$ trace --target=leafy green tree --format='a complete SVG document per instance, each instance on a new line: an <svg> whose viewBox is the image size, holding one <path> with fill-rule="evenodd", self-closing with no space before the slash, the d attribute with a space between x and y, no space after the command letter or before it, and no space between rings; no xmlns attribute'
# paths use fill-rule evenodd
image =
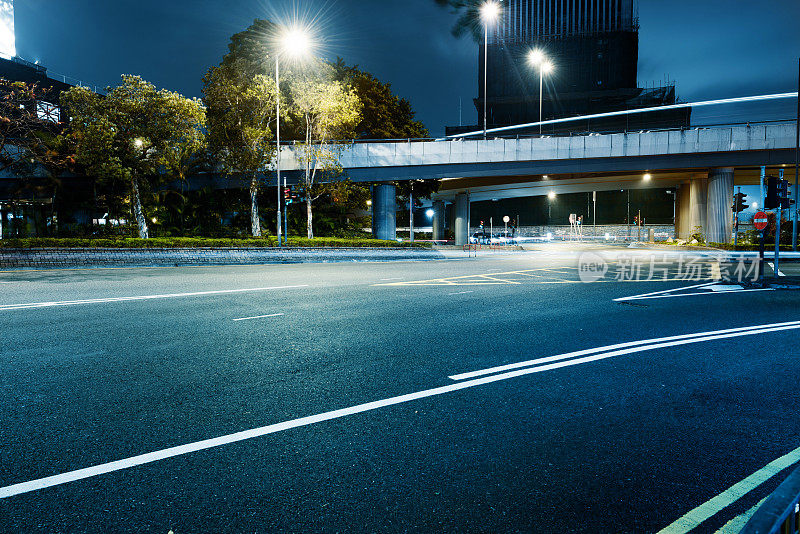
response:
<svg viewBox="0 0 800 534"><path fill-rule="evenodd" d="M362 117L355 129L356 137L363 139L393 139L424 138L429 136L429 132L422 123L414 118L415 114L409 101L395 95L392 91L391 84L379 81L374 75L361 70L356 66L347 66L342 58L337 58L336 62L332 65L335 79L347 85L351 86L363 105Z"/></svg>
<svg viewBox="0 0 800 534"><path fill-rule="evenodd" d="M75 151L77 161L86 169L87 173L102 183L111 183L112 187L125 183L127 187L140 238L148 239L149 229L142 200L144 188L152 189L168 177L160 170L165 162L171 159L170 152L178 145L185 144L187 139L196 138L202 127L200 104L166 90L157 90L155 86L137 76L126 75L119 86L109 89L105 98L83 87L75 87L64 93L61 98L71 117L64 139Z"/></svg>
<svg viewBox="0 0 800 534"><path fill-rule="evenodd" d="M271 126L275 121L277 92L274 79L260 74L251 77L248 71L248 64L243 60L235 60L211 68L204 78L204 101L207 107L209 148L219 161L224 171L229 174L241 174L248 177L250 182L251 232L253 236L262 236L258 206L258 199L261 177L276 154L276 149L272 143L274 136Z"/></svg>
<svg viewBox="0 0 800 534"><path fill-rule="evenodd" d="M175 125L178 135L173 141L157 154L157 158L167 177L178 182L181 187L181 192L175 194L180 200L182 206L176 209L180 217L180 230L184 231L186 204L186 198L184 188L189 176L208 166L207 154L206 121L206 110L201 100L184 98L180 94L163 92L164 106L168 113L180 123ZM161 197L172 192L164 191Z"/></svg>
<svg viewBox="0 0 800 534"><path fill-rule="evenodd" d="M336 81L329 81L324 78L312 80L294 78L290 86L290 114L294 116L295 130L304 136L303 143L298 145L299 157L304 166L301 189L305 198L307 214L307 234L309 239L313 238L313 217L312 204L321 196L342 185L335 182L334 177L341 174L340 155L339 145L334 144L335 140L351 137L353 132L361 117L362 104L352 89ZM326 176L327 180L320 180L320 176Z"/></svg>

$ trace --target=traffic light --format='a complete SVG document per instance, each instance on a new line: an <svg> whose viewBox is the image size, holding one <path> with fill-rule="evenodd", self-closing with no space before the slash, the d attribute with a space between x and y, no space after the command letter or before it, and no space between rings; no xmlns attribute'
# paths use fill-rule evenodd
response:
<svg viewBox="0 0 800 534"><path fill-rule="evenodd" d="M790 208L794 202L790 199L788 190L789 184L787 180L775 177L768 177L767 182L767 189L765 201L765 209Z"/></svg>
<svg viewBox="0 0 800 534"><path fill-rule="evenodd" d="M745 201L746 194L740 192L735 195L733 207L733 212L737 214L747 209L749 207Z"/></svg>
<svg viewBox="0 0 800 534"><path fill-rule="evenodd" d="M781 208L785 209L789 209L795 203L791 199L789 193L789 182L784 179L780 179L778 186L778 196Z"/></svg>
<svg viewBox="0 0 800 534"><path fill-rule="evenodd" d="M283 191L284 200L288 202L291 198L291 188L284 188Z"/></svg>

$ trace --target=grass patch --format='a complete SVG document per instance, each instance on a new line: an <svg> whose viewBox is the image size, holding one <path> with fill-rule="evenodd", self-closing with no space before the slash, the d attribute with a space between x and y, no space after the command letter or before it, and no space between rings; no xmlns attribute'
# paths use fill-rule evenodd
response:
<svg viewBox="0 0 800 534"><path fill-rule="evenodd" d="M140 249L168 248L278 248L277 238L272 235L261 238L235 239L231 238L154 238L145 240L133 238L42 238L8 239L0 240L0 249L79 248ZM322 237L313 239L290 237L288 241L288 247L305 248L343 248L347 247L360 248L431 248L430 243L414 243L358 238L340 238Z"/></svg>

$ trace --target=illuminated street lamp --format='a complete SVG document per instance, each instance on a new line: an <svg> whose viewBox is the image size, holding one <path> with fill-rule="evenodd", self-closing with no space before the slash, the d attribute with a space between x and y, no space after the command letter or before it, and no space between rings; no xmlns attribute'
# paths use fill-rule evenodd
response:
<svg viewBox="0 0 800 534"><path fill-rule="evenodd" d="M649 173L645 173L647 174L644 174L643 178L645 182L650 182L652 179L652 175Z"/></svg>
<svg viewBox="0 0 800 534"><path fill-rule="evenodd" d="M279 248L282 244L282 211L284 211L284 220L286 206L281 187L281 155L280 132L280 57L284 54L295 59L299 59L307 55L313 46L309 33L300 27L294 27L286 30L279 42L279 46L275 56L275 76L277 96L276 101L276 132L277 154L276 170L277 174L277 197L278 201L277 220L277 233Z"/></svg>
<svg viewBox="0 0 800 534"><path fill-rule="evenodd" d="M552 73L554 69L553 63L549 61L543 51L535 49L528 54L528 61L530 65L538 69L540 81L539 88L539 122L542 123L543 93L543 75ZM542 125L540 124L540 133L542 133Z"/></svg>
<svg viewBox="0 0 800 534"><path fill-rule="evenodd" d="M487 0L481 8L481 17L484 23L485 35L484 62L484 138L487 138L487 126L488 114L487 110L488 94L488 39L489 25L497 21L500 14L500 5L496 2L492 0Z"/></svg>

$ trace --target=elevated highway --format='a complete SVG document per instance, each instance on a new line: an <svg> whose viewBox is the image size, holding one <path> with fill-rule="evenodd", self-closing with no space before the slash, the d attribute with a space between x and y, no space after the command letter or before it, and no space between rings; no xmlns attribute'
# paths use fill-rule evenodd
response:
<svg viewBox="0 0 800 534"><path fill-rule="evenodd" d="M794 164L795 121L785 121L682 129L620 133L575 135L564 137L523 137L470 140L464 139L393 142L356 142L329 146L337 154L345 176L355 182L373 182L373 229L378 237L390 239L395 235L395 182L409 180L442 180L443 184L439 194L434 197L434 235L443 233L444 203L455 203L456 243L466 242L469 225L469 201L572 192L585 192L637 187L677 187L677 234L687 234L697 227L703 228L709 241L728 242L732 231L729 212L735 185L758 182L753 170L763 166L773 167ZM298 180L302 165L293 146L282 150L282 167L292 180ZM654 179L646 183L642 181L642 173L651 173Z"/></svg>

